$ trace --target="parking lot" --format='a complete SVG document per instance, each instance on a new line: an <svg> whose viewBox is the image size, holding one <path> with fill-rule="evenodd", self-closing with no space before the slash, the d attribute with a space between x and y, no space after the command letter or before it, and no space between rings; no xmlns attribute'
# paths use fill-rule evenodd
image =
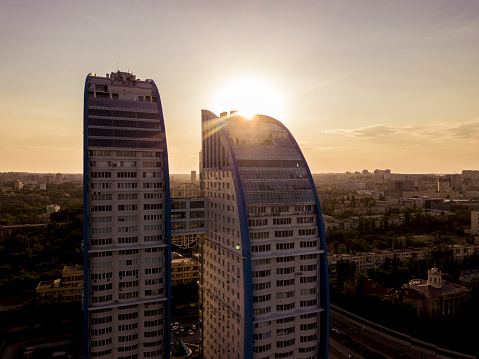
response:
<svg viewBox="0 0 479 359"><path fill-rule="evenodd" d="M189 322L173 321L171 324L171 340L173 343L175 339L179 337L184 343L199 344L198 322Z"/></svg>

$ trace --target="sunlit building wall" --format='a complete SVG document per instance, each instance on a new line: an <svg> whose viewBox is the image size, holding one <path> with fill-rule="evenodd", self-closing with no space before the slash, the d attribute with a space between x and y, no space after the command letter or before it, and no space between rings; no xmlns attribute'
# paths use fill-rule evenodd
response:
<svg viewBox="0 0 479 359"><path fill-rule="evenodd" d="M85 82L84 100L84 288L85 358L169 358L170 326L171 248L168 241L170 208L168 162L164 122L160 98L156 85L152 80L141 81L132 74L118 71L104 77L89 74Z"/></svg>
<svg viewBox="0 0 479 359"><path fill-rule="evenodd" d="M201 185L208 200L208 223L206 239L200 242L200 317L203 354L205 358L327 358L329 314L328 280L325 239L319 202L310 171L296 141L284 125L272 118L258 115L251 120L236 114L222 114L220 118L208 110L202 110L202 132Z"/></svg>

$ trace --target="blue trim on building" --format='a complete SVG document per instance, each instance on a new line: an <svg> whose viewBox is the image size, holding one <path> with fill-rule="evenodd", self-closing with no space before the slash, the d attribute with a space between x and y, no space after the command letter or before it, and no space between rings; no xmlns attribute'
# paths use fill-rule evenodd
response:
<svg viewBox="0 0 479 359"><path fill-rule="evenodd" d="M84 267L83 286L83 306L84 328L84 358L88 359L89 355L88 341L89 331L89 324L88 305L89 301L88 294L89 281L88 252L88 195L88 162L87 143L88 139L87 134L88 123L87 125L88 115L88 85L91 74L88 74L85 81L84 94L83 125L83 244L84 258L83 263Z"/></svg>
<svg viewBox="0 0 479 359"><path fill-rule="evenodd" d="M253 358L253 298L252 275L251 250L246 206L241 179L239 175L239 171L231 142L230 141L225 130L221 129L219 133L222 139L228 147L228 155L231 160L230 167L233 166L232 177L234 183L235 189L237 207L240 224L242 255L245 258L243 264L244 296L244 316L245 320L244 327L244 358Z"/></svg>
<svg viewBox="0 0 479 359"><path fill-rule="evenodd" d="M165 181L165 229L167 245L166 262L166 271L165 275L166 281L167 309L166 307L166 322L164 325L166 331L165 356L166 359L170 359L170 350L171 332L170 328L171 316L171 219L170 187L169 174L168 153L167 148L166 133L162 108L160 95L157 87L154 81L150 80L154 88L157 99L159 113L160 115L160 123L162 131L164 171Z"/></svg>
<svg viewBox="0 0 479 359"><path fill-rule="evenodd" d="M329 284L329 279L327 258L326 239L320 204L316 189L309 167L299 146L289 130L280 122L276 120L289 134L291 140L297 149L303 161L313 192L317 208L317 221L319 232L321 249L325 251L320 257L320 305L324 310L324 315L321 319L320 324L320 358L328 358L329 334L330 311Z"/></svg>

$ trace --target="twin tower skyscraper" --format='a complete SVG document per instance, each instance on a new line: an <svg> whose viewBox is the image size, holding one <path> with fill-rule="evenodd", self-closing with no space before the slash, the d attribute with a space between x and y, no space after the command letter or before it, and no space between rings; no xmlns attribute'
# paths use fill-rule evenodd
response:
<svg viewBox="0 0 479 359"><path fill-rule="evenodd" d="M200 352L204 358L288 358L311 359L327 358L329 315L328 280L325 237L319 201L310 171L298 145L286 127L275 119L260 114L248 119L235 112L216 115L204 109L201 114L202 144L200 163L200 181L207 203L207 236L200 242L199 309ZM84 348L85 358L110 358L129 359L170 357L171 287L171 217L168 160L165 126L159 92L153 80L142 81L129 73L117 71L103 78L90 73L86 78L84 95Z"/></svg>

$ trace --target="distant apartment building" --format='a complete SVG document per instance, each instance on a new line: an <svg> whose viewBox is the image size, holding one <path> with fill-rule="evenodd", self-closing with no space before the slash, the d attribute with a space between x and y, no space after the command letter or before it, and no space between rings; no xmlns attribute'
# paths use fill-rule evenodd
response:
<svg viewBox="0 0 479 359"><path fill-rule="evenodd" d="M415 182L411 180L394 180L396 181L392 181L392 189L395 190L399 191L412 190L415 188Z"/></svg>
<svg viewBox="0 0 479 359"><path fill-rule="evenodd" d="M191 171L191 175L190 182L193 184L197 184L196 171Z"/></svg>
<svg viewBox="0 0 479 359"><path fill-rule="evenodd" d="M220 117L207 110L202 110L202 169L203 189L208 201L208 225L206 239L200 244L200 315L203 356L208 359L221 358L326 358L328 345L329 302L325 239L320 206L311 174L299 147L291 134L283 124L270 117L257 115L251 120L234 113L222 113Z"/></svg>
<svg viewBox="0 0 479 359"><path fill-rule="evenodd" d="M15 190L19 190L23 188L24 185L22 181L18 180L16 181L14 181L13 185L13 189Z"/></svg>
<svg viewBox="0 0 479 359"><path fill-rule="evenodd" d="M444 200L440 198L435 198L415 197L411 197L409 198L401 198L400 203L401 207L414 207L424 209L438 209L433 207L435 206L433 205L444 203ZM451 209L450 205L444 208L447 208L442 210L447 210L449 211Z"/></svg>
<svg viewBox="0 0 479 359"><path fill-rule="evenodd" d="M338 183L337 185L337 189L341 191L347 191L351 192L360 190L364 190L366 188L366 184L363 182L350 182L346 183Z"/></svg>
<svg viewBox="0 0 479 359"><path fill-rule="evenodd" d="M449 179L451 182L451 187L456 190L463 188L462 187L462 174L454 174L450 175L446 175L445 178Z"/></svg>
<svg viewBox="0 0 479 359"><path fill-rule="evenodd" d="M175 187L171 191L171 243L179 247L184 249L196 247L200 241L206 235L207 211L207 201L202 195L201 189L197 185L190 183L185 183Z"/></svg>
<svg viewBox="0 0 479 359"><path fill-rule="evenodd" d="M62 271L62 278L50 281L43 281L39 283L36 289L36 300L38 304L64 303L78 301L79 303L82 299L83 287L83 278L84 268L82 265L70 266L65 265Z"/></svg>
<svg viewBox="0 0 479 359"><path fill-rule="evenodd" d="M55 183L55 176L51 175L44 175L43 178L43 182L47 184L50 184Z"/></svg>
<svg viewBox="0 0 479 359"><path fill-rule="evenodd" d="M103 77L90 74L85 81L84 100L84 231L85 275L84 308L85 358L165 358L169 357L170 325L170 283L171 279L170 244L170 209L168 161L165 128L159 93L153 80L141 80L129 73L117 71Z"/></svg>
<svg viewBox="0 0 479 359"><path fill-rule="evenodd" d="M448 193L451 192L452 188L451 184L451 180L447 178L439 178L438 181L438 189L437 187L438 192L444 192Z"/></svg>
<svg viewBox="0 0 479 359"><path fill-rule="evenodd" d="M382 250L366 252L360 252L353 254L348 253L332 254L328 254L328 263L331 276L336 276L336 265L339 260L348 260L356 263L356 269L359 271L365 272L371 269L378 268L384 264L386 260L396 258L402 261L408 259L425 260L431 258L436 248L432 247L423 247L423 248L391 250ZM460 245L456 244L448 247L453 253L455 259L461 262L467 257L479 252L479 245Z"/></svg>
<svg viewBox="0 0 479 359"><path fill-rule="evenodd" d="M479 201L453 201L452 206L452 211L455 212L459 210L462 210L467 212L475 210L475 211L479 210Z"/></svg>
<svg viewBox="0 0 479 359"><path fill-rule="evenodd" d="M37 174L27 175L27 180L33 184L36 184L40 182L40 176Z"/></svg>
<svg viewBox="0 0 479 359"><path fill-rule="evenodd" d="M180 257L173 258L171 262L171 266L172 286L180 284L188 284L193 282L197 282L199 278L199 263L196 257Z"/></svg>
<svg viewBox="0 0 479 359"><path fill-rule="evenodd" d="M51 214L56 212L60 211L60 205L54 204L50 205L47 205L46 208L46 215L47 219L50 218Z"/></svg>
<svg viewBox="0 0 479 359"><path fill-rule="evenodd" d="M383 228L385 219L384 215L367 215L363 216L356 216L344 219L335 218L330 216L324 217L324 222L325 230L331 229L340 230L354 230L359 228L361 224L368 223L369 226L373 226L375 228ZM392 215L386 217L388 226L398 226L404 223L404 214L398 215Z"/></svg>
<svg viewBox="0 0 479 359"><path fill-rule="evenodd" d="M391 171L389 169L383 170L376 169L374 172L374 183L384 183L390 180L391 175Z"/></svg>
<svg viewBox="0 0 479 359"><path fill-rule="evenodd" d="M475 185L479 184L479 170L463 170L462 173L463 182L464 182L468 185Z"/></svg>

